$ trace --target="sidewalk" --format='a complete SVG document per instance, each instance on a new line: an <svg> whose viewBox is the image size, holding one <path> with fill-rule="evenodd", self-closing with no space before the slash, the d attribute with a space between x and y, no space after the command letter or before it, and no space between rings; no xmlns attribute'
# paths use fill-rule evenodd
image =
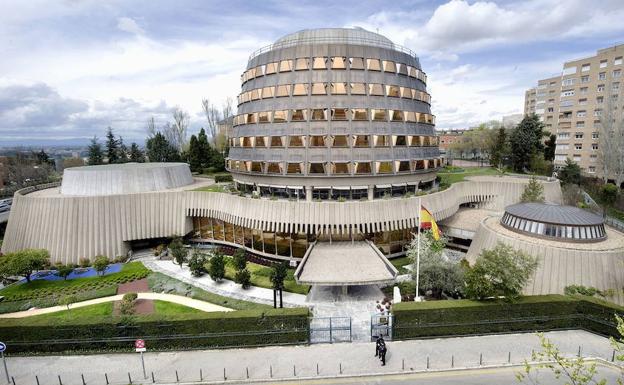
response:
<svg viewBox="0 0 624 385"><path fill-rule="evenodd" d="M193 277L187 265L184 265L182 268L171 261L163 260L156 260L154 257L138 259L149 269L164 274L181 281L219 295L252 302L273 305L273 290L269 289L252 286L248 289L242 289L241 285L229 280L224 279L220 282L215 282L207 275L200 277ZM301 307L308 306L305 295L283 292L283 302L285 307Z"/></svg>
<svg viewBox="0 0 624 385"><path fill-rule="evenodd" d="M372 375L427 370L427 361L431 371L470 367L506 365L510 363L521 364L525 358L530 358L531 350L540 350L539 339L533 333L388 342L387 366L382 367L374 354L374 343L351 343L240 349L149 353L150 342L147 338L148 352L144 355L148 381L143 380L140 357L137 353L81 356L56 356L8 357L7 361L10 375L15 377L15 385L36 385L36 374L41 385L58 385L60 375L63 385L82 385L81 373L87 384L105 385L105 372L111 385L128 384L128 372L133 383L150 382L153 371L156 383L176 383L176 372L179 382L196 382L200 380L200 368L203 381L223 381L225 375L228 381L246 380L249 373L249 381L312 377ZM571 356L577 354L580 346L584 357L601 357L609 361L613 352L608 339L583 331L560 331L545 333L564 353ZM509 383L515 383L515 378L510 378Z"/></svg>
<svg viewBox="0 0 624 385"><path fill-rule="evenodd" d="M160 300L170 302L190 307L207 312L232 311L232 309L202 301L178 295L159 293L137 293L137 299ZM20 318L51 313L68 310L67 306L60 305L51 307L34 309L11 313L0 314L0 318ZM73 309L96 304L115 301L121 301L123 297L123 293L115 296L103 297L71 304L68 308Z"/></svg>

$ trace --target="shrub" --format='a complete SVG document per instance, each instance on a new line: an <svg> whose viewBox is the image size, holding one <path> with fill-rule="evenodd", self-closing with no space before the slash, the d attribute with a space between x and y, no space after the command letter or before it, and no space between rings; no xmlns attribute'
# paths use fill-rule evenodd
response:
<svg viewBox="0 0 624 385"><path fill-rule="evenodd" d="M213 174L217 172L217 168L212 166L210 167L204 168L202 171L203 174Z"/></svg>
<svg viewBox="0 0 624 385"><path fill-rule="evenodd" d="M138 294L133 292L128 292L130 293L125 293L122 298L122 301L134 301L138 298Z"/></svg>
<svg viewBox="0 0 624 385"><path fill-rule="evenodd" d="M79 261L79 266L83 268L89 267L91 264L90 259L85 257L81 257Z"/></svg>
<svg viewBox="0 0 624 385"><path fill-rule="evenodd" d="M215 183L226 182L233 182L233 178L231 174L227 173L223 173L221 174L215 174L214 177Z"/></svg>
<svg viewBox="0 0 624 385"><path fill-rule="evenodd" d="M235 267L237 271L244 270L246 267L247 262L246 258L244 249L239 249L234 253L233 258L233 262Z"/></svg>
<svg viewBox="0 0 624 385"><path fill-rule="evenodd" d="M250 287L251 273L247 270L248 269L238 270L235 276L235 282L239 284L241 284L243 289L246 289Z"/></svg>
<svg viewBox="0 0 624 385"><path fill-rule="evenodd" d="M57 270L57 274L65 280L66 280L68 276L72 273L74 269L69 265L60 265L56 267Z"/></svg>
<svg viewBox="0 0 624 385"><path fill-rule="evenodd" d="M191 257L188 262L188 265L192 275L195 277L199 277L206 273L206 267L205 269L206 260L206 256L202 253L201 253L196 249L194 249Z"/></svg>
<svg viewBox="0 0 624 385"><path fill-rule="evenodd" d="M225 274L225 259L221 253L218 253L211 258L210 258L208 271L211 278L215 281L220 281L224 278Z"/></svg>
<svg viewBox="0 0 624 385"><path fill-rule="evenodd" d="M169 250L171 254L174 259L174 261L182 267L183 263L187 261L187 250L185 249L181 238L177 237L169 244Z"/></svg>
<svg viewBox="0 0 624 385"><path fill-rule="evenodd" d="M109 261L108 257L101 255L97 256L96 255L94 262L93 261L93 266L96 271L98 275L104 275L104 273L109 264L110 261Z"/></svg>

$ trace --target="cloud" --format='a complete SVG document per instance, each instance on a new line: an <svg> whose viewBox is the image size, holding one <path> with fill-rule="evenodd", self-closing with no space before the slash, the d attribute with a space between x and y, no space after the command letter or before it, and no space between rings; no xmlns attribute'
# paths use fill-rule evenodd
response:
<svg viewBox="0 0 624 385"><path fill-rule="evenodd" d="M117 28L122 31L131 33L137 35L141 35L145 34L145 30L138 25L134 19L127 17L121 17L117 19Z"/></svg>

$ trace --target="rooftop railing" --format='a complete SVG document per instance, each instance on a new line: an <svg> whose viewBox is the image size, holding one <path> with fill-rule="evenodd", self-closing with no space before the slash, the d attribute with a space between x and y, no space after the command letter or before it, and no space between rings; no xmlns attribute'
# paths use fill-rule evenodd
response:
<svg viewBox="0 0 624 385"><path fill-rule="evenodd" d="M363 45L367 45L377 47L386 48L405 53L413 57L418 61L419 61L417 54L409 48L379 39L373 39L361 37L345 37L337 36L335 37L322 37L296 38L279 42L265 46L255 51L250 55L249 60L253 59L259 55L273 50L308 44L340 44Z"/></svg>

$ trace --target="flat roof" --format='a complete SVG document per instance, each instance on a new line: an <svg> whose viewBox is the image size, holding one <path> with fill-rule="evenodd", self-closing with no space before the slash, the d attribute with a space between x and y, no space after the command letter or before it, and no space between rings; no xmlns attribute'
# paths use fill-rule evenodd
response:
<svg viewBox="0 0 624 385"><path fill-rule="evenodd" d="M509 206L505 208L505 212L517 217L531 220L536 222L565 225L600 225L604 223L603 218L591 212L572 206L566 206L544 203L537 203L531 202L529 203L520 203Z"/></svg>
<svg viewBox="0 0 624 385"><path fill-rule="evenodd" d="M379 250L373 243L365 241L343 241L339 242L318 242L312 246L295 273L297 281L304 284L334 286L371 284L392 282L398 274L397 270Z"/></svg>

